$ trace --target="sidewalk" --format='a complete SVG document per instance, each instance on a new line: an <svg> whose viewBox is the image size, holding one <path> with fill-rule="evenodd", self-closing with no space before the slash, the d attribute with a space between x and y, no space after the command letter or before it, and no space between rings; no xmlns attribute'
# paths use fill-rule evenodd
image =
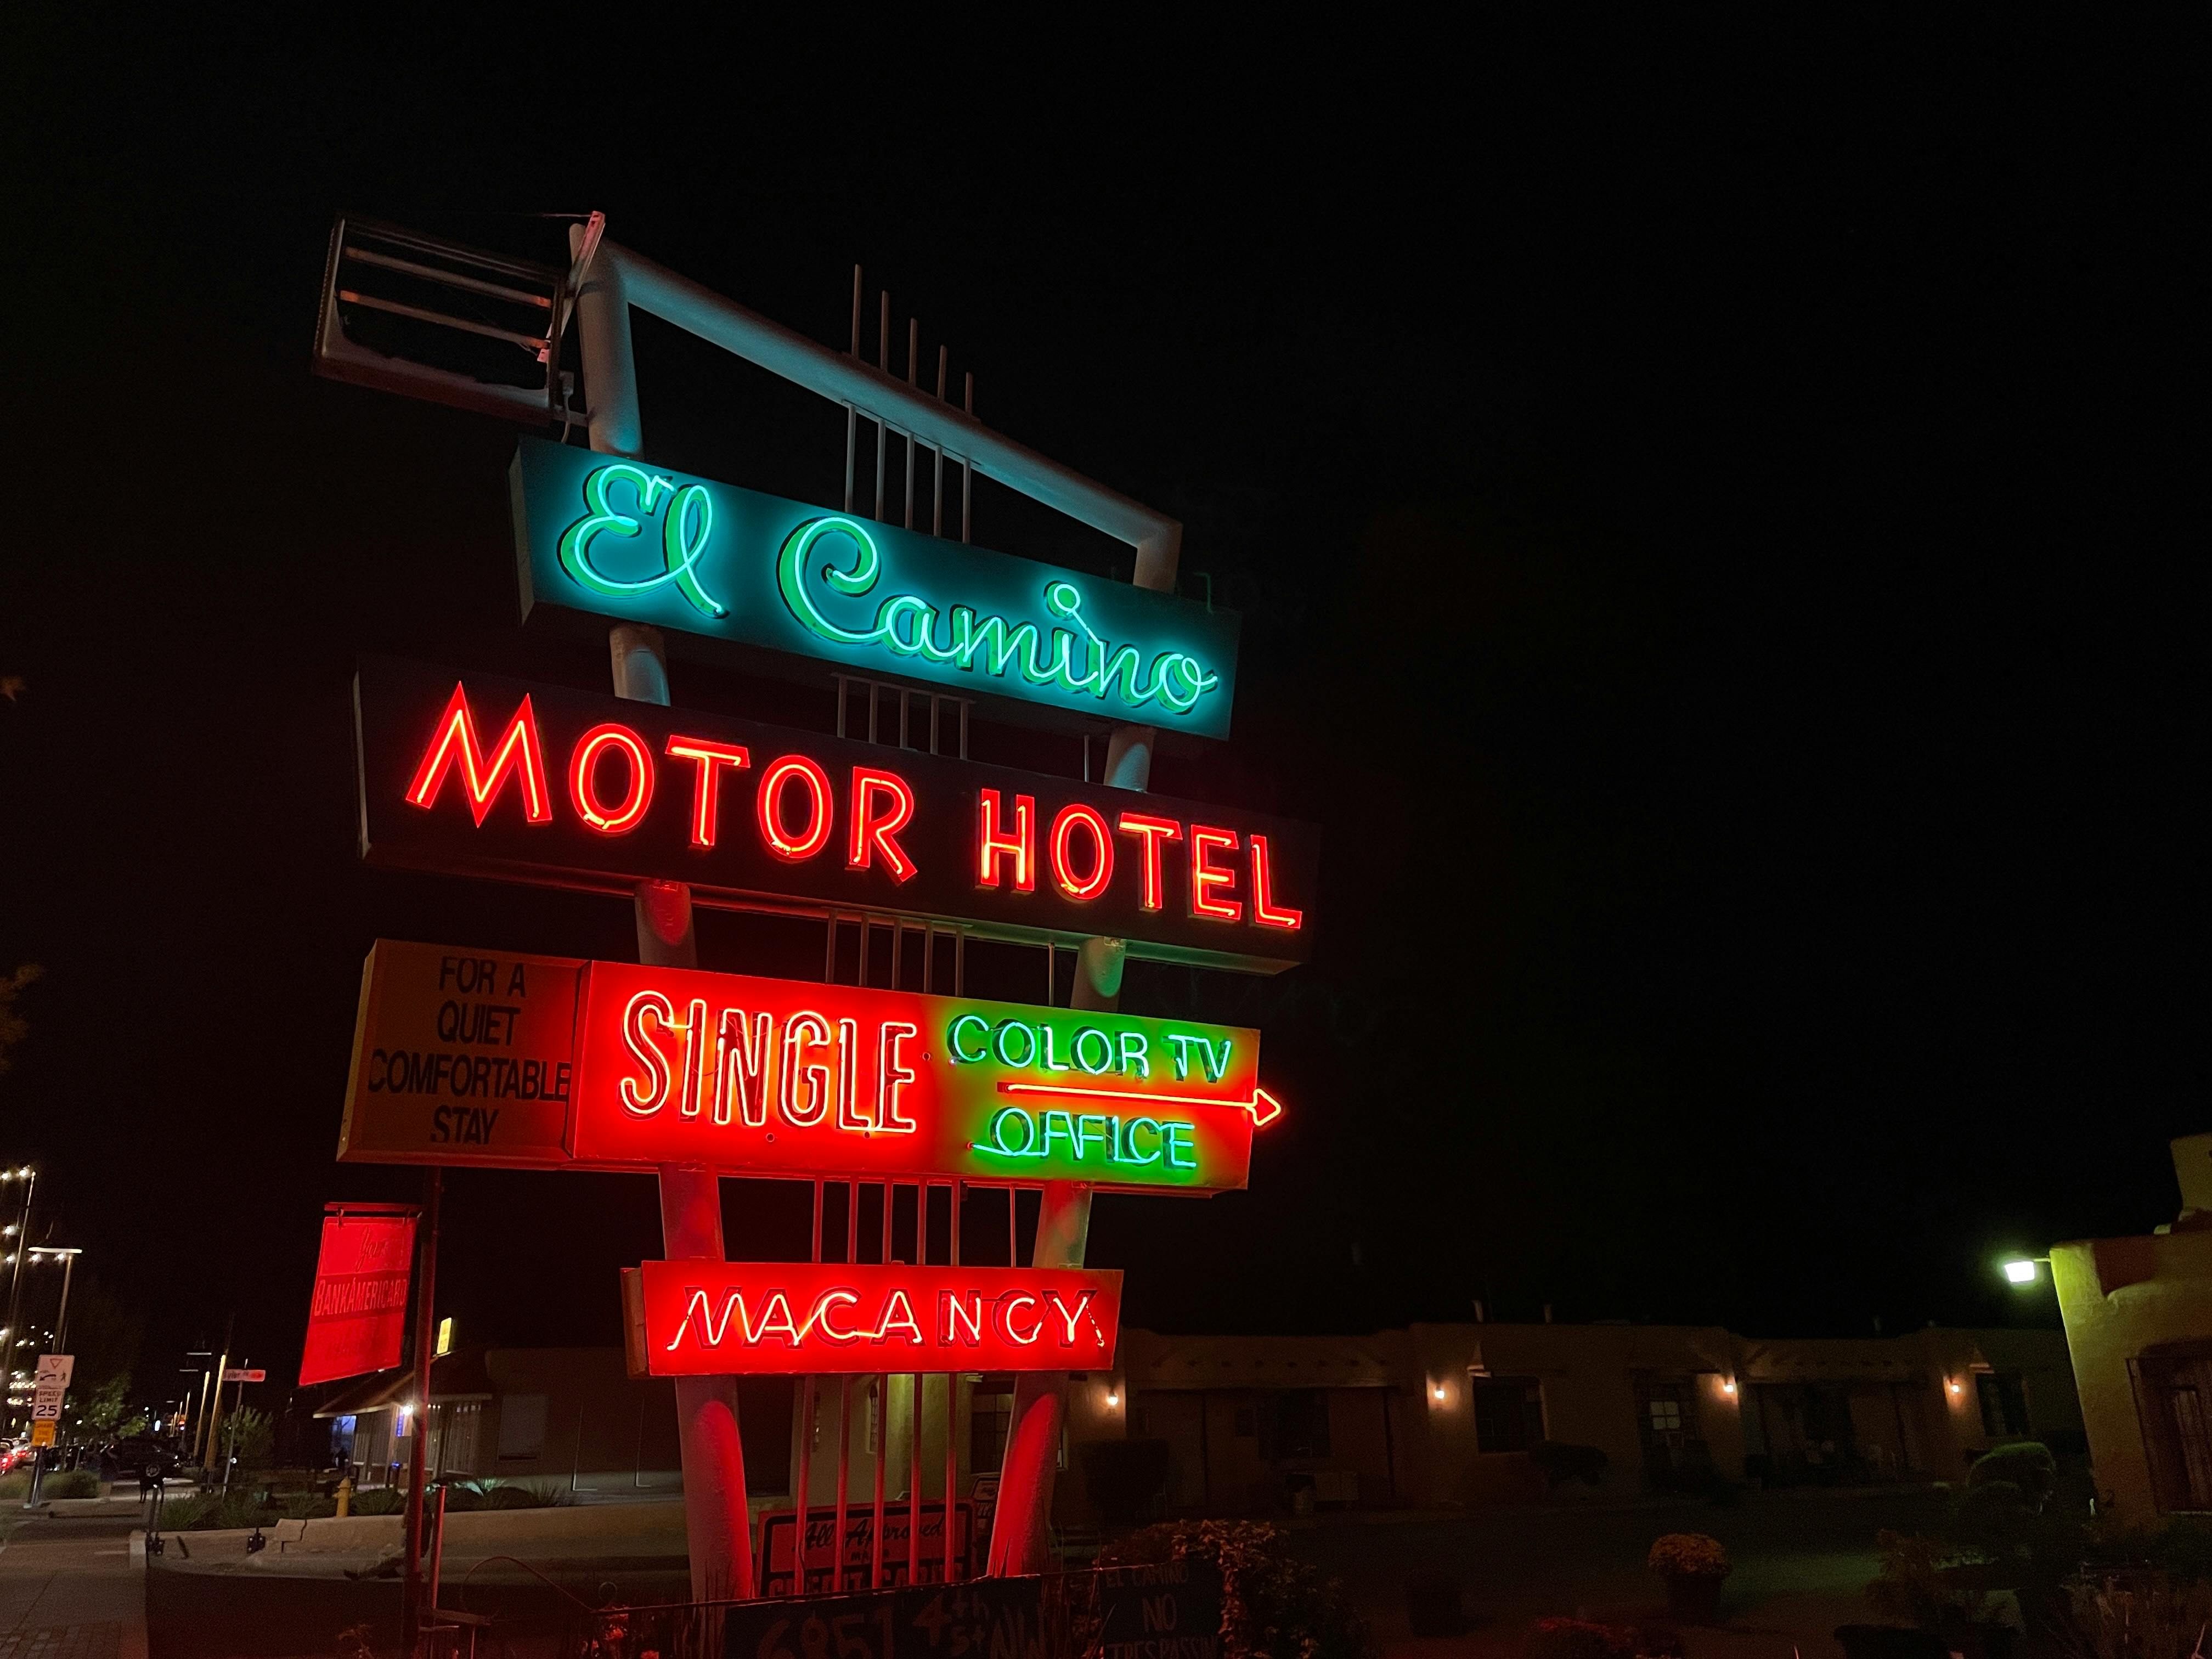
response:
<svg viewBox="0 0 2212 1659"><path fill-rule="evenodd" d="M0 1540L0 1659L147 1659L143 1574L131 1565L129 1548L129 1516L76 1518L26 1517Z"/></svg>

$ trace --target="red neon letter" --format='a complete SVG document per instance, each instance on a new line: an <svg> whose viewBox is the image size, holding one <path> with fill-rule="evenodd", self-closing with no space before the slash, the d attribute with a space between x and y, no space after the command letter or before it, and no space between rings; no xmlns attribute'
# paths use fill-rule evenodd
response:
<svg viewBox="0 0 2212 1659"><path fill-rule="evenodd" d="M1250 836L1250 859L1253 919L1259 925L1295 930L1303 927L1303 910L1286 907L1279 908L1274 906L1270 848L1266 836L1255 833Z"/></svg>
<svg viewBox="0 0 2212 1659"><path fill-rule="evenodd" d="M742 746L720 744L703 739L671 737L665 750L671 757L695 762L697 768L691 841L696 847L709 849L715 845L719 813L720 766L742 769L750 765L749 751Z"/></svg>
<svg viewBox="0 0 2212 1659"><path fill-rule="evenodd" d="M1126 812L1120 814L1116 825L1121 831L1139 836L1142 848L1142 908L1148 911L1158 911L1163 906L1163 845L1165 841L1179 838L1182 832L1178 821L1142 814Z"/></svg>
<svg viewBox="0 0 2212 1659"><path fill-rule="evenodd" d="M771 851L786 860L797 861L813 856L827 843L833 826L830 781L822 767L806 757L791 754L778 760L763 773L757 799L757 811L761 834ZM795 779L801 782L810 799L810 814L804 832L796 838L785 833L781 803L785 786Z"/></svg>
<svg viewBox="0 0 2212 1659"><path fill-rule="evenodd" d="M1104 890L1110 881L1113 867L1113 851L1107 823L1102 815L1089 805L1079 803L1065 807L1054 818L1048 842L1049 861L1054 881L1066 896L1078 901L1088 901ZM1077 878L1069 854L1073 833L1079 829L1089 831L1094 848L1092 872L1086 878Z"/></svg>
<svg viewBox="0 0 2212 1659"><path fill-rule="evenodd" d="M526 694L503 732L486 769L463 685L458 682L430 744L404 797L411 805L427 810L433 805L447 774L459 765L476 825L481 828L509 773L519 773L527 823L549 823L552 816L545 785L544 763L531 698Z"/></svg>
<svg viewBox="0 0 2212 1659"><path fill-rule="evenodd" d="M901 1096L906 1086L915 1081L916 1073L903 1062L901 1051L903 1044L918 1035L917 1028L910 1023L886 1022L879 1028L877 1116L878 1127L894 1133L913 1133L917 1126L912 1118L902 1115Z"/></svg>
<svg viewBox="0 0 2212 1659"><path fill-rule="evenodd" d="M728 1124L733 1102L744 1125L757 1128L765 1124L768 1108L766 1085L773 1041L770 1015L763 1012L749 1016L743 1010L727 1009L720 1015L719 1047L722 1072L715 1097L714 1122Z"/></svg>
<svg viewBox="0 0 2212 1659"><path fill-rule="evenodd" d="M645 1024L649 1013L664 1031L674 1026L674 1009L666 997L655 990L634 994L624 1010L623 1035L627 1048L645 1073L642 1087L635 1078L623 1077L617 1092L625 1110L637 1116L652 1116L668 1101L674 1070Z"/></svg>
<svg viewBox="0 0 2212 1659"><path fill-rule="evenodd" d="M635 826L649 807L653 790L653 761L650 752L636 732L618 723L606 723L592 728L579 741L572 757L569 782L572 803L580 817L594 830L608 836L625 833ZM610 810L602 805L597 797L596 770L600 756L611 747L628 757L629 775L629 787L620 805Z"/></svg>
<svg viewBox="0 0 2212 1659"><path fill-rule="evenodd" d="M1037 1308L1039 1297L1024 1290L1004 1292L994 1304L994 1323L1001 1340L1024 1346L1030 1346L1037 1341L1044 1327L1041 1313L1025 1336L1016 1331L1012 1321L1016 1307Z"/></svg>
<svg viewBox="0 0 2212 1659"><path fill-rule="evenodd" d="M1231 897L1212 897L1211 889L1230 887L1234 882L1234 871L1216 868L1207 860L1210 848L1234 851L1239 844L1239 836L1234 832L1194 823L1191 826L1189 905L1190 915L1231 921L1242 921L1243 903Z"/></svg>
<svg viewBox="0 0 2212 1659"><path fill-rule="evenodd" d="M979 792L977 884L981 887L996 889L1000 884L1000 866L1002 857L1012 855L1016 889L1023 893L1035 890L1033 819L1034 799L1027 795L1016 795L1012 831L1009 834L1002 820L1002 804L999 791L986 788Z"/></svg>
<svg viewBox="0 0 2212 1659"><path fill-rule="evenodd" d="M821 1061L801 1064L802 1045L828 1046L834 1042L834 1033L828 1021L819 1013L804 1010L792 1014L786 1022L781 1079L781 1109L785 1120L794 1127L811 1127L823 1121L836 1089L830 1067ZM807 1100L803 1107L797 1100L795 1086L803 1077L807 1084Z"/></svg>
<svg viewBox="0 0 2212 1659"><path fill-rule="evenodd" d="M848 1308L857 1304L858 1294L850 1289L840 1287L823 1291L817 1300L808 1321L825 1345L835 1346L849 1346L859 1340L860 1332L840 1330L830 1322L832 1308L840 1305Z"/></svg>
<svg viewBox="0 0 2212 1659"><path fill-rule="evenodd" d="M878 850L897 881L903 884L916 873L916 867L895 838L911 819L915 809L915 795L905 781L894 774L856 766L853 770L849 868L871 868L873 854ZM876 816L872 803L878 795L889 798L890 806L880 817Z"/></svg>

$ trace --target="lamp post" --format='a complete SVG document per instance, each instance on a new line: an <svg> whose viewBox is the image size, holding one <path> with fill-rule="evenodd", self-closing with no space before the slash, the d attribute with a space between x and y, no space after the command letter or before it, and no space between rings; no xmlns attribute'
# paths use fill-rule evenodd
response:
<svg viewBox="0 0 2212 1659"><path fill-rule="evenodd" d="M19 1270L21 1258L27 1255L36 1261L58 1257L64 1262L64 1274L58 1310L50 1336L49 1353L62 1353L66 1335L68 1304L75 1261L82 1252L80 1247L40 1246L18 1249L14 1253ZM36 1448L26 1508L33 1507L40 1501L45 1463L45 1446Z"/></svg>
<svg viewBox="0 0 2212 1659"><path fill-rule="evenodd" d="M2048 1256L2007 1257L2001 1264L2001 1269L2008 1283L2016 1286L2024 1286L2036 1283L2039 1277L2038 1263L2047 1267L2051 1260Z"/></svg>
<svg viewBox="0 0 2212 1659"><path fill-rule="evenodd" d="M18 1340L23 1253L18 1248L11 1255L12 1271L8 1298L4 1355L0 1355L0 1377L12 1377L14 1354ZM36 1177L35 1169L28 1164L0 1171L0 1194L19 1181L22 1188L21 1207L16 1222L0 1231L0 1234L18 1243L27 1239Z"/></svg>

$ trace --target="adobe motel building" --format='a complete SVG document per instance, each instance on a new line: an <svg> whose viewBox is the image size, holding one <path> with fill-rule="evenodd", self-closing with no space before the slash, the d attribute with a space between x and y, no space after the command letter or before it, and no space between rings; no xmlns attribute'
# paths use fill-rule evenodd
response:
<svg viewBox="0 0 2212 1659"><path fill-rule="evenodd" d="M2049 1260L2080 1392L2094 1469L2103 1503L2130 1525L2156 1525L2165 1516L2212 1514L2212 1133L2175 1139L2170 1146L2183 1206L2178 1219L2147 1235L2070 1242L2053 1246Z"/></svg>
<svg viewBox="0 0 2212 1659"><path fill-rule="evenodd" d="M1081 1533L1100 1522L1084 1486L1086 1443L1134 1438L1165 1442L1169 1512L1268 1516L1306 1509L1508 1505L1544 1500L1548 1486L1529 1449L1545 1439L1601 1449L1608 1463L1598 1488L1565 1487L1565 1498L1626 1496L1705 1468L1774 1485L1954 1480L1990 1445L2024 1437L2077 1437L2082 1426L2064 1339L2057 1331L1930 1328L1893 1338L1759 1341L1712 1327L1488 1323L1414 1326L1361 1337L1173 1336L1125 1328L1115 1372L1070 1374L1068 1430L1054 1508L1061 1528ZM672 1383L629 1378L618 1349L464 1349L435 1362L429 1467L446 1474L552 1481L588 1501L644 1498L680 1489ZM791 1378L758 1377L739 1383L749 1483L757 1507L787 1507L796 1466L797 1413ZM386 1376L343 1388L321 1407L366 1486L396 1479L406 1450L393 1431L410 1381ZM961 1376L953 1417L962 1494L996 1471L1012 1406L1011 1376ZM852 1491L868 1492L882 1427L872 1378L859 1378L851 1425ZM822 1388L810 1482L816 1504L834 1502L838 1387ZM921 1466L925 1499L942 1493L945 1382L924 1380ZM892 1377L887 1491L903 1498L912 1379Z"/></svg>

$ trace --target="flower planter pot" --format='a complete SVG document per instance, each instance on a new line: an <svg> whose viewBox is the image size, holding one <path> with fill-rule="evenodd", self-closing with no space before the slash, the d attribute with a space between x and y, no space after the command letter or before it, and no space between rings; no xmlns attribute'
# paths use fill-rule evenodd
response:
<svg viewBox="0 0 2212 1659"><path fill-rule="evenodd" d="M1669 1575L1664 1580L1667 1588L1669 1615L1677 1621L1692 1624L1711 1624L1717 1622L1723 1579L1720 1575Z"/></svg>

